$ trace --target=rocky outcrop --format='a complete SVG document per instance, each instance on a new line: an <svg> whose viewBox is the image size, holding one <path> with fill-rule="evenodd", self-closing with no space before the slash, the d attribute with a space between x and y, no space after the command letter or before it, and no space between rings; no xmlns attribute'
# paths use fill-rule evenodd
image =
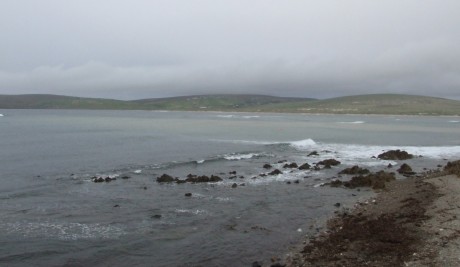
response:
<svg viewBox="0 0 460 267"><path fill-rule="evenodd" d="M391 181L396 179L394 173L389 173L382 171L380 171L374 174L369 174L365 176L361 175L352 177L351 181L345 181L335 180L328 184L332 187L338 187L343 186L348 188L367 187L371 187L374 189L381 189L385 188L385 184Z"/></svg>
<svg viewBox="0 0 460 267"><path fill-rule="evenodd" d="M319 155L317 151L313 151L311 152L307 155L308 157L313 156L318 156Z"/></svg>
<svg viewBox="0 0 460 267"><path fill-rule="evenodd" d="M107 182L105 183L110 182L116 180L116 178L113 178L108 176L104 178L105 177L97 177L95 176L90 179L95 183L100 183Z"/></svg>
<svg viewBox="0 0 460 267"><path fill-rule="evenodd" d="M271 165L267 163L268 164L264 164L263 167L265 169L271 169L272 167L272 165Z"/></svg>
<svg viewBox="0 0 460 267"><path fill-rule="evenodd" d="M400 168L396 171L399 171L397 172L403 175L414 175L415 173L412 169L408 164L404 163L405 164L402 164Z"/></svg>
<svg viewBox="0 0 460 267"><path fill-rule="evenodd" d="M413 155L408 153L409 152L404 151L397 149L399 150L390 150L381 154L378 155L379 160L380 159L387 160L405 160L410 159L414 157Z"/></svg>
<svg viewBox="0 0 460 267"><path fill-rule="evenodd" d="M360 174L361 175L367 174L371 172L367 169L360 168L359 166L355 165L355 166L348 168L345 169L339 172L339 174L356 175Z"/></svg>
<svg viewBox="0 0 460 267"><path fill-rule="evenodd" d="M276 169L275 170L269 173L268 175L278 175L282 173L280 170Z"/></svg>
<svg viewBox="0 0 460 267"><path fill-rule="evenodd" d="M160 183L170 183L176 181L174 180L176 179L171 176L167 174L163 174L162 176L156 178L156 181Z"/></svg>
<svg viewBox="0 0 460 267"><path fill-rule="evenodd" d="M293 163L287 164L284 165L283 168L298 168L298 166L294 161Z"/></svg>
<svg viewBox="0 0 460 267"><path fill-rule="evenodd" d="M333 159L328 159L321 161L316 164L318 165L322 165L326 168L330 168L332 166L336 166L340 164L341 164L341 162L337 160Z"/></svg>
<svg viewBox="0 0 460 267"><path fill-rule="evenodd" d="M460 176L460 160L456 160L458 161L448 162L444 168L444 171L448 173L449 174L453 174L458 176L459 178Z"/></svg>
<svg viewBox="0 0 460 267"><path fill-rule="evenodd" d="M307 163L302 164L300 167L297 168L300 170L307 170L311 168L311 166Z"/></svg>

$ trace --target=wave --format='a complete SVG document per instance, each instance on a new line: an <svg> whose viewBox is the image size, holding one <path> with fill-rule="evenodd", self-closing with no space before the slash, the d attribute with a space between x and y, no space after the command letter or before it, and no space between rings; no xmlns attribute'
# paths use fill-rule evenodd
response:
<svg viewBox="0 0 460 267"><path fill-rule="evenodd" d="M449 123L459 123L460 121L456 120L453 120L449 121Z"/></svg>
<svg viewBox="0 0 460 267"><path fill-rule="evenodd" d="M221 118L230 118L243 119L247 119L260 118L260 116L256 115L216 115L216 117Z"/></svg>
<svg viewBox="0 0 460 267"><path fill-rule="evenodd" d="M351 122L339 122L337 123L344 124L363 124L367 122L363 121L353 121Z"/></svg>
<svg viewBox="0 0 460 267"><path fill-rule="evenodd" d="M4 117L4 115L2 114L0 114L0 117Z"/></svg>
<svg viewBox="0 0 460 267"><path fill-rule="evenodd" d="M241 154L237 154L239 153L235 154L225 155L223 158L227 160L235 160L250 159L254 157L259 157L260 155L255 153Z"/></svg>

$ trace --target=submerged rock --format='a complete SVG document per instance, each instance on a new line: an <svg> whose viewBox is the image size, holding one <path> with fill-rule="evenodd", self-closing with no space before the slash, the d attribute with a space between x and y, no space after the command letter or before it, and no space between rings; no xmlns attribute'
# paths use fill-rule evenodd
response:
<svg viewBox="0 0 460 267"><path fill-rule="evenodd" d="M405 160L410 159L414 157L413 155L408 153L409 152L404 151L397 149L399 150L390 150L381 154L378 155L379 160L380 159L387 160Z"/></svg>
<svg viewBox="0 0 460 267"><path fill-rule="evenodd" d="M339 172L339 174L357 175L358 174L367 174L371 172L367 169L360 168L359 166L355 165L355 166L348 168L345 169Z"/></svg>
<svg viewBox="0 0 460 267"><path fill-rule="evenodd" d="M333 159L328 159L321 161L317 163L317 165L321 165L330 166L328 167L332 166L336 166L340 164L341 164L341 162L337 160Z"/></svg>
<svg viewBox="0 0 460 267"><path fill-rule="evenodd" d="M190 197L192 196L192 193L185 193L185 195L183 196Z"/></svg>
<svg viewBox="0 0 460 267"><path fill-rule="evenodd" d="M313 156L318 156L319 155L317 151L313 151L311 152L307 155L308 157Z"/></svg>

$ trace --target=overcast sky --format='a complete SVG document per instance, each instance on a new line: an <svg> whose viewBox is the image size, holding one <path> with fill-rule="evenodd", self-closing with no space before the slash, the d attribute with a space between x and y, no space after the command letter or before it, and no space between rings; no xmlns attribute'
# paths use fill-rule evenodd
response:
<svg viewBox="0 0 460 267"><path fill-rule="evenodd" d="M417 94L460 99L460 0L213 0L67 0L0 0L0 94L46 93L79 96L129 99L215 93L244 93L323 98L354 94L383 93Z"/></svg>

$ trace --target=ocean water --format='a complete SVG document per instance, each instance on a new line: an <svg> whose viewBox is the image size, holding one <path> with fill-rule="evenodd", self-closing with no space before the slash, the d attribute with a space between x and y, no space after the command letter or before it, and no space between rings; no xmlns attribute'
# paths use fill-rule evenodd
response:
<svg viewBox="0 0 460 267"><path fill-rule="evenodd" d="M371 191L324 187L318 186L335 178L348 179L337 175L340 170L357 164L375 171L386 169L388 164L398 165L402 162L380 160L373 157L388 149L403 149L420 157L407 161L415 170L434 169L448 160L460 158L460 122L455 117L271 114L199 112L33 110L0 110L0 179L0 266L250 266L253 261L268 263L271 257L284 255L304 237L313 235L322 230L324 220L333 215L335 211L352 207L354 202L372 195ZM183 179L189 174L221 176L223 182L194 184L158 184L156 178L164 173ZM338 159L342 164L327 171L284 169L282 161L313 164L328 157ZM261 168L267 162L284 172L278 175L262 177L258 175L271 171ZM93 176L118 178L110 183L92 183ZM316 150L320 156L306 156ZM342 205L338 208L333 205L338 202ZM193 193L187 198L184 193Z"/></svg>

